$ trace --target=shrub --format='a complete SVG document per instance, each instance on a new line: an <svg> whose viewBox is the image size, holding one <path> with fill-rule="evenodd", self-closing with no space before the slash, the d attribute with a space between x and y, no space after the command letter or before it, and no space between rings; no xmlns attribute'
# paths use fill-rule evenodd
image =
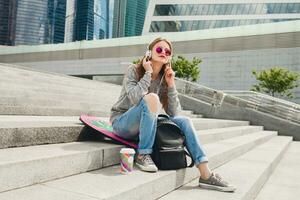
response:
<svg viewBox="0 0 300 200"><path fill-rule="evenodd" d="M172 67L173 69L176 73L176 77L185 79L189 81L197 81L200 77L200 70L198 66L202 61L202 60L195 57L194 57L192 61L187 60L187 59L182 56L178 56L177 59L172 59Z"/></svg>
<svg viewBox="0 0 300 200"><path fill-rule="evenodd" d="M286 96L290 98L294 98L290 90L299 86L297 82L300 75L296 72L290 72L289 70L279 67L273 67L273 68L259 72L253 70L252 73L256 78L259 82L258 84L252 86L252 91L262 92L272 95L270 96L274 96L277 94L281 96Z"/></svg>

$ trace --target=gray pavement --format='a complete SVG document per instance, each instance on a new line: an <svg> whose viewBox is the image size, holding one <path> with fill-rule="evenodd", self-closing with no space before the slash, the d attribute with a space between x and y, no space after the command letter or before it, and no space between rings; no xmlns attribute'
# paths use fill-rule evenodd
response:
<svg viewBox="0 0 300 200"><path fill-rule="evenodd" d="M278 200L298 200L300 196L300 175L299 171L300 167L300 142L292 142L285 153L284 156L271 176L257 196L255 200L263 200L267 199Z"/></svg>

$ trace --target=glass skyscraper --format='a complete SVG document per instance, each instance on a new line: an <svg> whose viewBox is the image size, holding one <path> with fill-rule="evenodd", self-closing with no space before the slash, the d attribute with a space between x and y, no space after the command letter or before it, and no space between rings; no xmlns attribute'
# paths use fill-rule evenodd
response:
<svg viewBox="0 0 300 200"><path fill-rule="evenodd" d="M66 7L66 0L0 0L0 44L7 45L35 44L56 43L64 42L65 15Z"/></svg>
<svg viewBox="0 0 300 200"><path fill-rule="evenodd" d="M77 0L67 0L66 10L65 23L65 38L64 42L71 42L73 41L75 28L74 26L75 24L76 10L76 6Z"/></svg>
<svg viewBox="0 0 300 200"><path fill-rule="evenodd" d="M143 29L146 11L148 6L148 0L114 0L114 9L113 30L113 37L119 37L134 36L141 35Z"/></svg>
<svg viewBox="0 0 300 200"><path fill-rule="evenodd" d="M109 0L77 0L76 11L76 15L74 25L74 35L73 41L80 40L84 40L103 39L109 37Z"/></svg>
<svg viewBox="0 0 300 200"><path fill-rule="evenodd" d="M110 24L112 24L112 21L110 21L111 16L113 13L108 11L111 9L109 3L114 0L67 0L66 18L65 37L65 42L69 42L76 41L85 40L102 39L111 37L111 31Z"/></svg>
<svg viewBox="0 0 300 200"><path fill-rule="evenodd" d="M109 25L109 17L112 18L113 12L109 13L109 0L0 0L0 45L26 45L57 43L69 42L81 40L85 40L102 39L111 37Z"/></svg>
<svg viewBox="0 0 300 200"><path fill-rule="evenodd" d="M251 0L253 1L243 0L239 1L235 0L212 1L204 0L185 0L187 1L169 0L152 0L150 3L144 28L143 33L146 34L150 32L174 32L196 30L226 27L255 24L276 22L294 20L300 20L300 1L282 0L276 0L272 1L268 0Z"/></svg>

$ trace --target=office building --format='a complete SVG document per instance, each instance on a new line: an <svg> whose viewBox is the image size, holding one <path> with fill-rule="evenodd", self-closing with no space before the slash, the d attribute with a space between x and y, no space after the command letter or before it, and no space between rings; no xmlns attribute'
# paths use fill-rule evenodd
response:
<svg viewBox="0 0 300 200"><path fill-rule="evenodd" d="M58 43L64 42L66 1L64 0L43 0L45 1L37 0L0 0L0 44L5 45L16 45Z"/></svg>
<svg viewBox="0 0 300 200"><path fill-rule="evenodd" d="M137 36L142 34L146 11L147 9L149 0L115 0L114 3L114 8L113 29L113 37L118 37Z"/></svg>
<svg viewBox="0 0 300 200"><path fill-rule="evenodd" d="M281 21L300 20L300 0L219 0L187 0L183 1L179 0L151 0L149 4L144 25L143 34L147 34L153 32L176 32L196 30L218 28L254 24L279 22Z"/></svg>

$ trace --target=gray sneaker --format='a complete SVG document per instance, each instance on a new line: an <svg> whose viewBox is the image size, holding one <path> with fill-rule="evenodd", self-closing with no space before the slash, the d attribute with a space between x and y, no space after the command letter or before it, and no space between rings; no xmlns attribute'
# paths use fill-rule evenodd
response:
<svg viewBox="0 0 300 200"><path fill-rule="evenodd" d="M216 190L226 192L233 192L237 189L232 185L231 185L225 181L224 181L220 175L213 173L212 174L207 180L205 180L200 177L199 180L199 185L201 188L208 189Z"/></svg>
<svg viewBox="0 0 300 200"><path fill-rule="evenodd" d="M142 171L153 172L157 172L158 170L158 169L154 163L150 155L151 154L138 154L136 157L136 164Z"/></svg>

